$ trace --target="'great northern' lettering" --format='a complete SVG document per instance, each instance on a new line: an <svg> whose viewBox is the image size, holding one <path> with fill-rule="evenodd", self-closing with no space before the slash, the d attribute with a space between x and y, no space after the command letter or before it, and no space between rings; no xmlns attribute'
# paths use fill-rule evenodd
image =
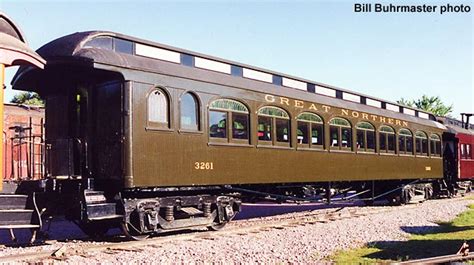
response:
<svg viewBox="0 0 474 265"><path fill-rule="evenodd" d="M267 94L265 97L265 101L269 103L275 103L281 105L297 108L299 108L318 113L318 112L331 113L342 116L346 116L355 118L359 118L365 120L377 122L384 123L406 127L408 126L408 122L397 119L356 111L348 109L332 109L332 107L323 104L311 103L306 102L299 100L295 100L284 97L281 97Z"/></svg>

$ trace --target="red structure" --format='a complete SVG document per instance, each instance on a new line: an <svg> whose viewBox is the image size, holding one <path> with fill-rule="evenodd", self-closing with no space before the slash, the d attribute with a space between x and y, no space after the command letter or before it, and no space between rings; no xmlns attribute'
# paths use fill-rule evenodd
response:
<svg viewBox="0 0 474 265"><path fill-rule="evenodd" d="M5 180L14 180L37 179L42 178L44 171L44 133L43 129L44 117L44 107L38 107L14 104L4 104L4 113L3 148L4 152L3 167L4 171L3 174Z"/></svg>
<svg viewBox="0 0 474 265"><path fill-rule="evenodd" d="M21 65L32 65L42 69L44 68L45 60L35 52L30 49L23 34L19 28L10 18L0 11L0 117L4 116L4 96L3 89L5 80L4 72L6 67ZM0 160L4 161L5 159L3 155L5 151L4 149L4 145L7 141L4 137L4 132L0 136L2 144L0 147ZM3 180L8 176L4 175L0 177L0 192L3 192ZM0 163L0 174L4 174L5 172L3 163ZM0 131L5 132L3 125L3 123L0 123Z"/></svg>
<svg viewBox="0 0 474 265"><path fill-rule="evenodd" d="M458 152L459 162L459 179L474 179L474 161L473 152L472 148L474 147L474 132L467 131L469 132L458 132L456 136L457 136L459 140L458 146L459 154Z"/></svg>

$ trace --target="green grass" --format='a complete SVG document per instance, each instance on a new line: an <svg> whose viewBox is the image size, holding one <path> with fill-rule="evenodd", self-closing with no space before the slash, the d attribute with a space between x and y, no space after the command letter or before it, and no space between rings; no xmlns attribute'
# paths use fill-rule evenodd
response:
<svg viewBox="0 0 474 265"><path fill-rule="evenodd" d="M439 227L426 234L413 234L408 241L400 241L390 242L384 241L372 243L365 247L351 250L338 252L329 258L332 262L348 264L377 264L425 258L442 255L447 255L456 253L465 239L469 241L470 245L474 245L474 204L469 206L469 209L456 217L452 222L446 223L440 223ZM405 227L406 231L410 232L410 227Z"/></svg>

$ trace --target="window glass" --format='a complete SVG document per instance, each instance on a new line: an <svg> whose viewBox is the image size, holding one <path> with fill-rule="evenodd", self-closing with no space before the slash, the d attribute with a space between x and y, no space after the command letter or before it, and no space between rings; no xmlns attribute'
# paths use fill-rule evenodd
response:
<svg viewBox="0 0 474 265"><path fill-rule="evenodd" d="M366 146L365 141L365 132L361 130L357 130L357 145L358 149L360 149L365 150Z"/></svg>
<svg viewBox="0 0 474 265"><path fill-rule="evenodd" d="M352 142L351 129L349 128L344 128L343 126L342 131L342 135L341 133L342 138L341 143L343 148L344 147L350 148L352 146Z"/></svg>
<svg viewBox="0 0 474 265"><path fill-rule="evenodd" d="M434 154L435 156L437 152L436 147L436 142L432 140L430 142L430 149L432 157Z"/></svg>
<svg viewBox="0 0 474 265"><path fill-rule="evenodd" d="M244 113L249 113L248 108L243 104L237 101L229 99L220 99L213 101L210 105L209 109L220 110L227 110Z"/></svg>
<svg viewBox="0 0 474 265"><path fill-rule="evenodd" d="M367 136L367 149L370 149L375 150L375 131L368 131L366 132Z"/></svg>
<svg viewBox="0 0 474 265"><path fill-rule="evenodd" d="M393 151L394 153L395 149L395 134L388 134L388 149L389 151Z"/></svg>
<svg viewBox="0 0 474 265"><path fill-rule="evenodd" d="M312 123L311 126L311 136L312 134L311 143L314 145L323 145L323 126L322 124L318 124Z"/></svg>
<svg viewBox="0 0 474 265"><path fill-rule="evenodd" d="M258 119L258 139L264 141L271 141L272 137L271 138L272 132L272 121L271 117L267 117L259 116Z"/></svg>
<svg viewBox="0 0 474 265"><path fill-rule="evenodd" d="M226 127L227 121L227 114L226 112L216 111L210 111L209 114L209 127L210 137L219 138L227 138L227 129L226 131L227 125Z"/></svg>
<svg viewBox="0 0 474 265"><path fill-rule="evenodd" d="M358 128L356 129L363 129L367 130L374 131L375 129L373 125L367 122L359 122L356 127Z"/></svg>
<svg viewBox="0 0 474 265"><path fill-rule="evenodd" d="M425 133L420 131L416 133L416 137L419 138L423 139L427 139L427 137Z"/></svg>
<svg viewBox="0 0 474 265"><path fill-rule="evenodd" d="M399 130L399 152L403 154L411 154L413 150L412 144L412 140L413 140L411 132L407 129L403 128Z"/></svg>
<svg viewBox="0 0 474 265"><path fill-rule="evenodd" d="M375 140L374 142L375 134L375 129L373 125L367 122L360 122L356 125L357 133L356 131L357 137L357 145L358 149L365 151L367 151L367 149L374 149ZM370 147L369 145L370 142Z"/></svg>
<svg viewBox="0 0 474 265"><path fill-rule="evenodd" d="M113 45L112 42L113 42L111 37L96 37L89 41L83 46L86 47L91 47L104 49L108 50L112 50Z"/></svg>
<svg viewBox="0 0 474 265"><path fill-rule="evenodd" d="M471 152L472 150L471 151L471 146L470 144L466 144L466 157L467 159L471 159L472 158L471 154L472 156Z"/></svg>
<svg viewBox="0 0 474 265"><path fill-rule="evenodd" d="M133 43L130 41L125 40L116 38L114 38L114 43L115 51L117 52L129 54L133 54Z"/></svg>
<svg viewBox="0 0 474 265"><path fill-rule="evenodd" d="M422 151L423 155L429 156L428 155L428 140L426 139L422 139Z"/></svg>
<svg viewBox="0 0 474 265"><path fill-rule="evenodd" d="M279 108L275 107L262 107L258 112L259 115L269 116L274 117L278 117L285 118L289 119L287 112Z"/></svg>
<svg viewBox="0 0 474 265"><path fill-rule="evenodd" d="M321 118L319 116L312 113L301 113L297 118L297 120L302 121L306 121L310 122L321 123L323 122Z"/></svg>
<svg viewBox="0 0 474 265"><path fill-rule="evenodd" d="M232 125L233 123L232 132L232 137L235 139L249 139L248 134L249 129L248 122L248 116L247 114L239 113L232 113Z"/></svg>
<svg viewBox="0 0 474 265"><path fill-rule="evenodd" d="M279 142L289 142L290 139L289 134L289 120L281 119L276 119L276 140Z"/></svg>
<svg viewBox="0 0 474 265"><path fill-rule="evenodd" d="M406 146L405 144L406 140L406 136L400 135L399 138L399 152L402 153L406 153Z"/></svg>
<svg viewBox="0 0 474 265"><path fill-rule="evenodd" d="M351 127L350 122L346 120L341 118L333 118L330 122L331 125L335 125L347 127Z"/></svg>
<svg viewBox="0 0 474 265"><path fill-rule="evenodd" d="M315 114L311 113L305 113L298 114L297 121L298 119L297 139L298 143L303 144L308 144L312 147L321 146L323 145L323 121L321 117ZM310 141L309 136L312 136Z"/></svg>
<svg viewBox="0 0 474 265"><path fill-rule="evenodd" d="M199 111L198 102L196 98L191 93L187 93L182 96L181 101L181 128L185 129L194 130L199 130Z"/></svg>
<svg viewBox="0 0 474 265"><path fill-rule="evenodd" d="M426 133L422 132L423 131L419 131L415 133L416 143L416 150L417 154L424 155L428 155L428 143Z"/></svg>
<svg viewBox="0 0 474 265"><path fill-rule="evenodd" d="M391 133L395 134L393 133L395 133L394 129L388 126L383 125L383 126L380 127L380 132Z"/></svg>
<svg viewBox="0 0 474 265"><path fill-rule="evenodd" d="M339 146L339 132L338 127L332 126L330 126L330 136L331 146L335 147Z"/></svg>
<svg viewBox="0 0 474 265"><path fill-rule="evenodd" d="M461 153L461 158L465 158L466 157L465 154L465 144L461 144L460 146L462 147L460 149Z"/></svg>
<svg viewBox="0 0 474 265"><path fill-rule="evenodd" d="M380 126L379 141L380 152L388 152L392 153L395 152L395 144L396 139L395 130L391 127L384 125Z"/></svg>
<svg viewBox="0 0 474 265"><path fill-rule="evenodd" d="M432 134L430 137L430 145L431 155L434 156L440 156L441 154L441 140L439 136L440 135Z"/></svg>
<svg viewBox="0 0 474 265"><path fill-rule="evenodd" d="M228 142L237 142L240 140L249 140L249 112L247 107L243 103L229 99L217 99L209 104L209 115L210 137L219 138L226 138ZM196 104L200 104L197 101L196 99ZM238 142L242 143L242 141Z"/></svg>
<svg viewBox="0 0 474 265"><path fill-rule="evenodd" d="M422 142L420 138L416 138L416 152L417 154L421 154L422 152Z"/></svg>
<svg viewBox="0 0 474 265"><path fill-rule="evenodd" d="M273 140L272 144L276 144L277 142L284 143L290 143L290 124L289 117L288 113L284 110L280 108L271 106L262 107L262 108L258 110L258 134L259 140L268 141Z"/></svg>
<svg viewBox="0 0 474 265"><path fill-rule="evenodd" d="M352 146L352 135L351 126L348 120L341 118L336 117L329 121L330 127L330 134L331 146L335 147L339 147L339 149L344 148L351 148Z"/></svg>
<svg viewBox="0 0 474 265"><path fill-rule="evenodd" d="M399 134L399 135L412 136L411 132L409 130L405 129L400 129Z"/></svg>
<svg viewBox="0 0 474 265"><path fill-rule="evenodd" d="M298 124L297 133L297 139L298 143L303 144L308 144L308 137L309 123L307 122L300 122L299 120Z"/></svg>
<svg viewBox="0 0 474 265"><path fill-rule="evenodd" d="M406 140L406 152L412 154L413 152L413 137L408 137L407 135Z"/></svg>
<svg viewBox="0 0 474 265"><path fill-rule="evenodd" d="M148 109L148 121L150 122L161 123L168 125L168 100L166 95L162 91L158 90L153 90L148 97L147 107Z"/></svg>
<svg viewBox="0 0 474 265"><path fill-rule="evenodd" d="M380 133L379 140L380 153L381 152L386 152L387 148L387 139L386 134L382 133Z"/></svg>

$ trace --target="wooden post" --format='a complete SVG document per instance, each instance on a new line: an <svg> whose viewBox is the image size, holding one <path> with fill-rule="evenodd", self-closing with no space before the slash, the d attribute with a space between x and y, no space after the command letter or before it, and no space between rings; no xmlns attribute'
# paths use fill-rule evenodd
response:
<svg viewBox="0 0 474 265"><path fill-rule="evenodd" d="M0 138L1 142L0 147L0 192L3 191L3 182L5 177L4 174L4 151L6 150L3 150L5 140L3 136L4 116L4 83L5 65L1 63L0 64L0 117L2 118L2 122L0 122L0 130L1 134Z"/></svg>

